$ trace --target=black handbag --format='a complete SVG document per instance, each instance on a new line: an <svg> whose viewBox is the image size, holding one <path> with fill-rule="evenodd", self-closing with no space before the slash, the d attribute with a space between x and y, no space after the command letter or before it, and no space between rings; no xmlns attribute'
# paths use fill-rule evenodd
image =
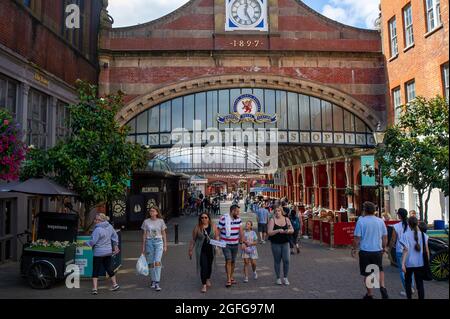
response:
<svg viewBox="0 0 450 319"><path fill-rule="evenodd" d="M422 236L423 254L424 265L423 268L423 280L425 281L429 281L433 280L433 279L430 267L428 255L426 251L426 245L424 233L422 231Z"/></svg>

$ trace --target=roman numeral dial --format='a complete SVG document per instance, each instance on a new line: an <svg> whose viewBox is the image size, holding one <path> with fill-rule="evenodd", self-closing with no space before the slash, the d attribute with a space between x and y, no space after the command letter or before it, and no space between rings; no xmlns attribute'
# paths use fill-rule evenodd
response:
<svg viewBox="0 0 450 319"><path fill-rule="evenodd" d="M262 15L262 8L260 2L257 0L235 0L231 6L231 16L235 23L241 26L251 26L257 23L260 19Z"/></svg>

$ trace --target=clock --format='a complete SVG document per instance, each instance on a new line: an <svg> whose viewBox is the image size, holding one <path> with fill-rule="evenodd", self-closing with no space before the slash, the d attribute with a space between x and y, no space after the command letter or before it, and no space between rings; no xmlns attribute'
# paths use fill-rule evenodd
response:
<svg viewBox="0 0 450 319"><path fill-rule="evenodd" d="M267 14L267 0L226 0L226 21L225 30L228 31L244 30L249 31L268 31Z"/></svg>

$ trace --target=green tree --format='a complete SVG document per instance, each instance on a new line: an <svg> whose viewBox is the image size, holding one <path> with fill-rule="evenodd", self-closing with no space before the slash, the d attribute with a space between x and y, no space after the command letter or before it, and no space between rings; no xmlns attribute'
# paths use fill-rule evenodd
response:
<svg viewBox="0 0 450 319"><path fill-rule="evenodd" d="M115 119L117 112L123 105L123 94L109 95L103 98L97 97L97 87L80 81L77 84L80 103L70 106L70 121L69 125L71 133L67 139L59 142L56 146L46 151L34 150L30 153L22 168L21 175L22 179L47 176L78 193L84 205L84 216L81 216L85 232L90 228L89 213L95 206L101 203L110 202L121 197L125 192L132 171L146 166L146 153L140 146L126 141L128 131L127 127L120 127Z"/></svg>
<svg viewBox="0 0 450 319"><path fill-rule="evenodd" d="M449 149L448 145L449 137L448 115L449 109L448 102L443 98L438 96L429 100L419 96L411 102L401 108L406 111L401 114L398 124L388 128L385 136L384 143L377 151L376 157L382 168L383 175L390 178L394 187L410 185L417 190L419 198L419 211L421 219L428 223L428 206L432 189L439 188L447 197L449 193L448 183Z"/></svg>

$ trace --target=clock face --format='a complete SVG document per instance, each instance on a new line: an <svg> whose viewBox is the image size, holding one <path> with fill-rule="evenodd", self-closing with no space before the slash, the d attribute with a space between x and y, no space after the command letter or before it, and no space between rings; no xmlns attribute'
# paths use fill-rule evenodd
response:
<svg viewBox="0 0 450 319"><path fill-rule="evenodd" d="M237 25L244 26L251 26L257 23L261 19L262 15L262 8L260 2L257 0L235 0L231 5L231 17Z"/></svg>

